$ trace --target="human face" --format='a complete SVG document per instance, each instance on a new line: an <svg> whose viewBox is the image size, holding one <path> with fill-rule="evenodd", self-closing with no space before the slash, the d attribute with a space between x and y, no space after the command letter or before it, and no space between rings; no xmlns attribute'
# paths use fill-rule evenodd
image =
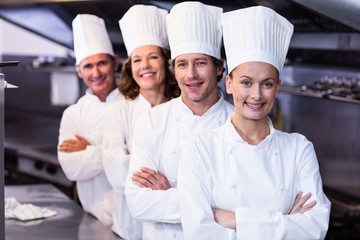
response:
<svg viewBox="0 0 360 240"><path fill-rule="evenodd" d="M165 59L161 52L160 47L152 45L147 45L134 49L131 55L131 63L132 75L134 79L140 88L140 92L143 94L147 91L164 91L166 71L165 70Z"/></svg>
<svg viewBox="0 0 360 240"><path fill-rule="evenodd" d="M191 102L202 102L211 100L212 103L216 102L218 98L217 85L217 76L222 73L222 67L216 67L211 57L207 55L203 54L184 54L179 56L175 60L174 67L175 73L175 77L181 90L182 98L185 104L191 104Z"/></svg>
<svg viewBox="0 0 360 240"><path fill-rule="evenodd" d="M92 92L95 96L99 97L101 101L105 101L106 98L109 93L116 88L115 77L115 72L117 68L116 60L113 62L108 54L97 54L84 58L77 67L79 77L82 78L85 84Z"/></svg>
<svg viewBox="0 0 360 240"><path fill-rule="evenodd" d="M280 81L277 70L275 67L267 63L261 62L248 62L238 65L232 72L232 78L228 75L226 78L226 84L227 92L233 95L233 99L235 108L235 119L243 120L247 119L256 121L266 119L266 117L271 110L276 97L278 94L280 86Z"/></svg>

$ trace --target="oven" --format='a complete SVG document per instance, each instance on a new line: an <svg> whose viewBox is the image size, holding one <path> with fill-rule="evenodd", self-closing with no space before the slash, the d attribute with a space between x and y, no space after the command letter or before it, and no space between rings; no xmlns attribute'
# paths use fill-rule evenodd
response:
<svg viewBox="0 0 360 240"><path fill-rule="evenodd" d="M38 115L15 113L8 110L5 121L4 159L5 172L4 170L5 180L5 185L30 184L50 183L54 185L71 198L77 200L75 184L66 177L57 159L57 142L59 123L59 118L46 117Z"/></svg>

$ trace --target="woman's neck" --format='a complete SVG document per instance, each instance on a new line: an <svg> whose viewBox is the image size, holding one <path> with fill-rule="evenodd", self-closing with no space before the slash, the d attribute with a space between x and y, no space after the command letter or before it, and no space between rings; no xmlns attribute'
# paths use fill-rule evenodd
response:
<svg viewBox="0 0 360 240"><path fill-rule="evenodd" d="M245 119L234 115L231 121L239 135L249 144L252 145L257 145L262 141L270 134L270 130L267 118L268 117L258 120Z"/></svg>
<svg viewBox="0 0 360 240"><path fill-rule="evenodd" d="M151 107L153 107L160 104L165 102L169 100L164 95L164 90L161 91L160 89L158 90L151 90L141 91L140 89L140 92L145 99L151 104Z"/></svg>

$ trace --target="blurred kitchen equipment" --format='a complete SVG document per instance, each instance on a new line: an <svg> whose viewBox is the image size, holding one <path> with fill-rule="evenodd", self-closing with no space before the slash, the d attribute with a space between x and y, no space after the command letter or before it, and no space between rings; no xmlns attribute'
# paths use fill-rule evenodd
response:
<svg viewBox="0 0 360 240"><path fill-rule="evenodd" d="M8 83L5 79L5 75L2 73L0 73L0 81L4 81L4 88L18 88L18 86ZM3 61L5 62L0 62L0 68L5 67L12 66L16 66L20 63L17 61Z"/></svg>

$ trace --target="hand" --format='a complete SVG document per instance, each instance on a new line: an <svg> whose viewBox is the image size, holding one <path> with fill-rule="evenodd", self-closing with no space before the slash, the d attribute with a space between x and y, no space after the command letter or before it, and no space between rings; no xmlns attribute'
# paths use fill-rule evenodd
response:
<svg viewBox="0 0 360 240"><path fill-rule="evenodd" d="M293 214L299 213L302 214L305 212L310 210L316 205L316 201L313 201L307 204L304 203L311 197L311 193L307 193L306 195L302 196L303 192L299 192L296 197L292 207L288 215Z"/></svg>
<svg viewBox="0 0 360 240"><path fill-rule="evenodd" d="M166 190L170 188L171 188L171 186L166 177L162 174L158 172L146 167L142 167L139 172L134 172L132 177L133 183L142 188L150 188L153 190Z"/></svg>
<svg viewBox="0 0 360 240"><path fill-rule="evenodd" d="M79 151L85 150L88 145L90 145L90 143L84 138L79 135L75 135L76 139L71 139L65 140L59 145L58 150L62 152L67 152L67 153Z"/></svg>
<svg viewBox="0 0 360 240"><path fill-rule="evenodd" d="M235 229L236 229L236 222L235 213L221 209L213 208L212 211L213 211L214 219L218 224L226 228Z"/></svg>

